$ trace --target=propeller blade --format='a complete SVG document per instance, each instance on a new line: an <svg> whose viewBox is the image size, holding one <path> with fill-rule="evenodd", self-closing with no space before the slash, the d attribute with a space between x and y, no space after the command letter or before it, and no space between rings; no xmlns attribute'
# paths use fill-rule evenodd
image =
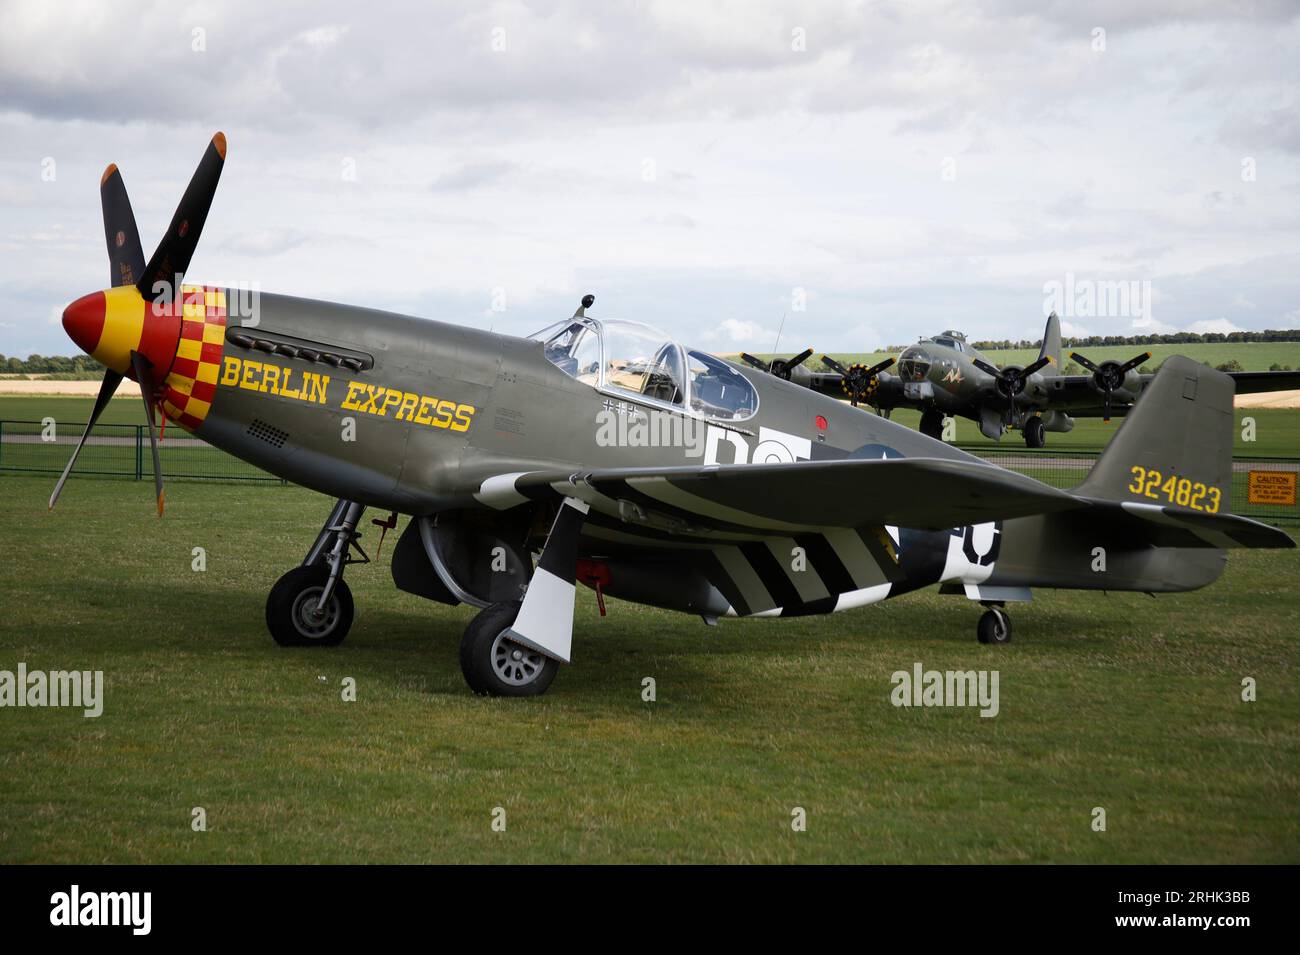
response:
<svg viewBox="0 0 1300 955"><path fill-rule="evenodd" d="M973 364L979 369L996 378L1002 378L1002 373L998 368L981 359L974 359Z"/></svg>
<svg viewBox="0 0 1300 955"><path fill-rule="evenodd" d="M1139 367L1142 363L1151 358L1152 353L1146 352L1134 357L1120 367L1119 371L1122 376L1134 368Z"/></svg>
<svg viewBox="0 0 1300 955"><path fill-rule="evenodd" d="M1077 352L1070 352L1070 358L1078 363L1087 370L1097 373L1100 371L1099 367L1089 359Z"/></svg>
<svg viewBox="0 0 1300 955"><path fill-rule="evenodd" d="M769 364L743 351L740 355L742 360L754 367L765 372L769 371L770 367Z"/></svg>
<svg viewBox="0 0 1300 955"><path fill-rule="evenodd" d="M800 365L813 355L813 349L809 348L790 359L786 363L786 368L791 369Z"/></svg>
<svg viewBox="0 0 1300 955"><path fill-rule="evenodd" d="M104 376L99 393L83 434L68 463L57 482L49 502L49 508L53 509L76 461L78 456L92 429L122 380L123 376L109 369Z"/></svg>
<svg viewBox="0 0 1300 955"><path fill-rule="evenodd" d="M848 376L848 370L841 364L829 356L823 354L820 359L822 363L833 371L838 373L842 376Z"/></svg>
<svg viewBox="0 0 1300 955"><path fill-rule="evenodd" d="M151 389L152 380L150 375L151 363L144 355L133 350L130 355L133 370L140 386L145 409L148 426L154 473L154 478L158 517L164 516L164 494L158 442L155 427Z"/></svg>
<svg viewBox="0 0 1300 955"><path fill-rule="evenodd" d="M160 293L173 299L178 296L183 277L188 268L207 217L224 163L226 144L224 134L218 131L209 144L175 212L169 228L157 247L137 283L137 287L146 300L155 301ZM154 290L158 282L166 283L162 290Z"/></svg>
<svg viewBox="0 0 1300 955"><path fill-rule="evenodd" d="M110 279L113 287L132 285L139 281L146 269L138 231L130 202L121 174L115 164L109 164L101 178L101 201L107 249L110 261L111 274Z"/></svg>
<svg viewBox="0 0 1300 955"><path fill-rule="evenodd" d="M1022 371L1022 375L1027 377L1053 361L1050 356L1044 356L1027 366Z"/></svg>
<svg viewBox="0 0 1300 955"><path fill-rule="evenodd" d="M894 364L896 360L893 356L867 369L867 375L873 377Z"/></svg>

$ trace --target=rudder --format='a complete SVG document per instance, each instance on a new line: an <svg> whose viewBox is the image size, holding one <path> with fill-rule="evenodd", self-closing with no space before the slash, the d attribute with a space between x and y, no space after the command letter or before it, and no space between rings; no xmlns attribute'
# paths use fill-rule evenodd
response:
<svg viewBox="0 0 1300 955"><path fill-rule="evenodd" d="M1231 377L1182 356L1172 356L1165 361L1098 460L1087 478L1074 490L1077 495L1107 500L1182 507L1214 513L1229 510L1234 426L1233 406L1234 386Z"/></svg>

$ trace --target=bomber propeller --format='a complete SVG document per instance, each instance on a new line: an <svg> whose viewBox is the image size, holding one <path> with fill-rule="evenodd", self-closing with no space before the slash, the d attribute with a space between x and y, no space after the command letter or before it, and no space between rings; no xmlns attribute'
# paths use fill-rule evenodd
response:
<svg viewBox="0 0 1300 955"><path fill-rule="evenodd" d="M1069 357L1093 373L1094 386L1103 393L1103 420L1109 423L1112 397L1114 392L1122 387L1129 372L1137 368L1151 358L1152 353L1144 352L1123 363L1113 360L1107 360L1098 364L1093 362L1078 352L1071 352Z"/></svg>
<svg viewBox="0 0 1300 955"><path fill-rule="evenodd" d="M739 355L744 361L750 365L784 380L790 381L795 368L803 364L813 353L813 349L809 348L799 354L787 359L775 358L770 363L744 352Z"/></svg>
<svg viewBox="0 0 1300 955"><path fill-rule="evenodd" d="M168 229L146 265L133 212L121 174L114 163L108 166L100 181L101 200L112 289L79 298L65 309L62 322L71 339L108 368L85 429L52 494L48 506L53 509L88 437L124 377L134 378L140 385L149 429L158 516L164 513L164 495L154 415L157 388L166 377L176 353L179 323L181 283L201 235L224 163L227 141L220 131L211 140L177 208Z"/></svg>
<svg viewBox="0 0 1300 955"><path fill-rule="evenodd" d="M857 407L859 403L870 398L878 386L878 375L895 363L896 359L891 357L871 367L856 363L847 367L826 355L822 355L821 360L826 366L841 375L841 385L849 396L852 407Z"/></svg>
<svg viewBox="0 0 1300 955"><path fill-rule="evenodd" d="M1029 377L1052 361L1051 356L1044 356L1024 367L1009 365L1001 369L981 359L974 359L973 365L993 377L997 391L1005 398L1007 414L1013 409L1016 397L1023 392L1028 383Z"/></svg>

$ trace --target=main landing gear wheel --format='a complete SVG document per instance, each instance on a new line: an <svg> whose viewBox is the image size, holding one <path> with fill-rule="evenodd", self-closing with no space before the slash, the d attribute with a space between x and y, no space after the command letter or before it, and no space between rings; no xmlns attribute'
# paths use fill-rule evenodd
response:
<svg viewBox="0 0 1300 955"><path fill-rule="evenodd" d="M342 578L338 579L326 605L317 613L317 606L329 575L328 566L322 565L294 568L280 578L269 593L266 606L267 627L277 644L284 646L335 646L343 641L353 623L354 603L350 590Z"/></svg>
<svg viewBox="0 0 1300 955"><path fill-rule="evenodd" d="M463 675L470 688L479 695L520 697L540 695L545 692L554 678L559 666L557 661L509 639L505 635L517 618L521 605L519 601L498 602L485 608L471 621L462 638L460 659Z"/></svg>
<svg viewBox="0 0 1300 955"><path fill-rule="evenodd" d="M1041 418L1034 416L1027 419L1024 425L1023 432L1025 442L1028 448L1041 448L1045 446L1046 438L1045 426Z"/></svg>
<svg viewBox="0 0 1300 955"><path fill-rule="evenodd" d="M977 628L977 636L980 643L985 644L1005 644L1011 641L1012 631L1010 618L1003 609L995 607L987 610L980 618Z"/></svg>
<svg viewBox="0 0 1300 955"><path fill-rule="evenodd" d="M943 423L944 415L937 410L931 409L923 413L920 421L919 430L927 436L938 440L942 440Z"/></svg>

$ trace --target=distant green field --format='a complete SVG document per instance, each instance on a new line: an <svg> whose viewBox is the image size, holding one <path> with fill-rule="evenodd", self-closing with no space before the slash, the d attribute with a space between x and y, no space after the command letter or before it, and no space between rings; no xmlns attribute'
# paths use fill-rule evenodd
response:
<svg viewBox="0 0 1300 955"><path fill-rule="evenodd" d="M94 404L94 397L67 396L0 395L0 420L30 420L39 421L47 416L52 417L58 422L86 422ZM142 399L138 396L118 396L111 400L99 420L106 424L144 425L145 421Z"/></svg>
<svg viewBox="0 0 1300 955"><path fill-rule="evenodd" d="M0 862L670 862L1121 863L1300 862L1300 657L1293 624L1300 612L1300 551L1234 552L1219 584L1181 596L1047 592L1014 611L1015 643L985 648L973 639L978 606L931 591L836 616L704 624L692 617L611 601L609 618L598 618L592 593L580 587L574 657L542 700L484 700L464 688L456 657L469 609L445 607L394 591L385 561L348 571L359 613L349 640L334 650L277 648L264 630L264 595L279 574L300 560L330 502L293 486L175 483L161 521L137 486L120 481L74 480L56 512L45 511L49 480L0 475L6 558L0 562L0 669L103 669L106 683L104 716L93 720L67 709L0 709ZM900 709L890 705L891 674L919 663L928 669L996 669L1000 675L1000 715L985 720L973 709ZM1239 700L1245 676L1258 681L1258 703ZM206 809L208 832L191 831L191 809ZM207 571L191 570L193 547L207 548ZM807 811L807 832L791 831L792 808ZM356 679L357 702L340 700L343 678ZM643 678L656 679L657 703L642 702ZM494 807L506 809L507 832L491 831ZM1094 806L1106 809L1107 831L1092 831Z"/></svg>

